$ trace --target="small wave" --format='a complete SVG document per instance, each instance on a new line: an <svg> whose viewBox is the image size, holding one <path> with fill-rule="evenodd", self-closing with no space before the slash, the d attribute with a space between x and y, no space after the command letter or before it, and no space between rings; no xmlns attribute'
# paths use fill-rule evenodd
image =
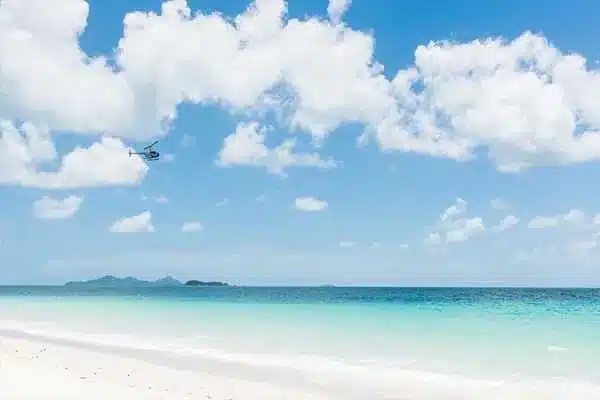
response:
<svg viewBox="0 0 600 400"><path fill-rule="evenodd" d="M553 345L549 345L548 347L547 345L547 350L551 352L568 352L568 350L567 348Z"/></svg>

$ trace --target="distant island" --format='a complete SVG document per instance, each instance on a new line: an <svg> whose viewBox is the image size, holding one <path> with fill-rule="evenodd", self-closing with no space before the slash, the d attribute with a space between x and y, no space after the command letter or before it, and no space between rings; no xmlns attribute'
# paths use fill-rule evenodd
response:
<svg viewBox="0 0 600 400"><path fill-rule="evenodd" d="M229 286L229 284L223 282L211 281L207 282L196 280L190 280L184 283L172 277L168 276L164 278L153 281L142 280L132 277L121 278L110 275L107 275L100 278L84 281L72 281L65 283L65 286L74 287L72 286L99 287L172 287L195 286L209 286L214 287Z"/></svg>
<svg viewBox="0 0 600 400"><path fill-rule="evenodd" d="M207 282L195 280L189 280L183 285L188 286L230 286L226 283L214 281L209 281Z"/></svg>

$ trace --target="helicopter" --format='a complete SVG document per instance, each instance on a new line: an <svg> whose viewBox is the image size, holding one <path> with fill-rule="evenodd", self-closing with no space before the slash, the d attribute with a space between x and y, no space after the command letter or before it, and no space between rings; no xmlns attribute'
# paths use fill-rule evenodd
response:
<svg viewBox="0 0 600 400"><path fill-rule="evenodd" d="M159 159L160 155L160 153L156 151L152 150L152 147L158 143L158 141L154 141L153 143L143 148L144 152L135 152L129 151L129 156L135 154L143 156L144 159L148 161L154 161Z"/></svg>

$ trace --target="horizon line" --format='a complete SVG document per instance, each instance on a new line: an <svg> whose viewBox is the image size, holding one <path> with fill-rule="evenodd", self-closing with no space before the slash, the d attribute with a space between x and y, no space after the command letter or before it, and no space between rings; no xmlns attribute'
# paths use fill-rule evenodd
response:
<svg viewBox="0 0 600 400"><path fill-rule="evenodd" d="M214 281L228 284L219 288L233 288L237 287L246 288L321 288L325 287L340 288L364 288L417 289L439 289L443 288L466 289L569 289L600 289L600 285L591 286L577 285L566 286L562 285L557 286L543 285L517 285L513 284L507 285L464 284L457 285L449 284L440 284L436 285L428 284L403 285L377 284L332 284L328 283L320 284L250 284L232 283L221 281ZM66 282L61 284L0 284L0 288L31 287L67 287ZM193 288L201 288L214 287L216 286L201 286ZM162 288L178 287L165 285ZM161 288L160 285L153 288ZM72 281L75 282L85 282L83 281ZM186 286L183 282L181 286ZM118 289L123 287L114 287ZM147 281L151 283L154 281Z"/></svg>

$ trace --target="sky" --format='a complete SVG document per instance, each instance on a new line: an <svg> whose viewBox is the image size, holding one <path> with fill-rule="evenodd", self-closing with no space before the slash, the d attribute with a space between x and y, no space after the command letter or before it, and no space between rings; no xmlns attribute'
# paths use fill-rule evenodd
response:
<svg viewBox="0 0 600 400"><path fill-rule="evenodd" d="M109 274L154 279L169 275L182 279L220 280L249 285L421 285L599 286L600 224L600 88L597 5L581 0L548 5L540 0L476 2L472 0L449 1L284 0L140 0L121 2L70 0L2 0L0 8L0 284L53 284ZM154 162L129 154L156 140L161 159Z"/></svg>

